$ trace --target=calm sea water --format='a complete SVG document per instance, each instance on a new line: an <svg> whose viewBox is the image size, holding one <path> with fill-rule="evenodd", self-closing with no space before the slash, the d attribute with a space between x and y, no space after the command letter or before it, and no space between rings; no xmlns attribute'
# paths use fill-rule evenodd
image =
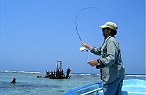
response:
<svg viewBox="0 0 146 95"><path fill-rule="evenodd" d="M18 72L12 71L14 72L8 71L1 71L0 74L0 95L63 95L69 90L78 87L94 83L99 82L101 82L100 77L99 75L95 74L71 74L71 78L69 79L57 79L41 78L37 78L37 76L45 76L45 73L35 72ZM144 75L127 75L125 78L125 80L132 79L144 80L145 81L146 76ZM16 84L9 83L14 79L12 78L14 78L16 78Z"/></svg>

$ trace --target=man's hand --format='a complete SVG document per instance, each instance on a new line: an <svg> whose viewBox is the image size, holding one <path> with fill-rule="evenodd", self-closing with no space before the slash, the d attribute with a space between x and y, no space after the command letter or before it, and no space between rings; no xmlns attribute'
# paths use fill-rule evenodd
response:
<svg viewBox="0 0 146 95"><path fill-rule="evenodd" d="M88 48L86 49L92 50L94 48L92 46L88 45L83 42L82 41L82 46Z"/></svg>
<svg viewBox="0 0 146 95"><path fill-rule="evenodd" d="M91 60L87 63L92 66L97 66L98 62L97 60Z"/></svg>
<svg viewBox="0 0 146 95"><path fill-rule="evenodd" d="M81 42L83 47L86 47L86 44L83 42Z"/></svg>

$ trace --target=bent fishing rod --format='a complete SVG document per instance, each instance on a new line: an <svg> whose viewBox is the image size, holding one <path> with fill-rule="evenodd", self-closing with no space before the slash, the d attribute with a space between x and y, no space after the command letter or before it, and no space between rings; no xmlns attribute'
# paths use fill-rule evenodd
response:
<svg viewBox="0 0 146 95"><path fill-rule="evenodd" d="M78 30L77 21L78 16L80 12L87 9L92 9L90 8L98 9L95 7L87 7L82 9L81 9L77 14L75 18L75 26L76 28L75 29L77 32L78 37L81 43L82 43L82 40ZM88 49L85 47L81 47L80 50L81 52L85 50L86 50L87 53Z"/></svg>

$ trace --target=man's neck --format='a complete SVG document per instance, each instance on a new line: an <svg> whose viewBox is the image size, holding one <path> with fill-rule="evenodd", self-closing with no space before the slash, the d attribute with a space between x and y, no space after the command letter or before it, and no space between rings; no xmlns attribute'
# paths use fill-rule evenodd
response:
<svg viewBox="0 0 146 95"><path fill-rule="evenodd" d="M112 37L110 35L106 37L104 37L105 41L107 38Z"/></svg>

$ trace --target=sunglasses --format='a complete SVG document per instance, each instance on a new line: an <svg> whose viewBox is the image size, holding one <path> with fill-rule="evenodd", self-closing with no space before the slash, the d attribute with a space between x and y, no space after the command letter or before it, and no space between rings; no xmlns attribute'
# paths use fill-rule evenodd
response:
<svg viewBox="0 0 146 95"><path fill-rule="evenodd" d="M102 32L103 31L108 28L102 28Z"/></svg>
<svg viewBox="0 0 146 95"><path fill-rule="evenodd" d="M103 31L106 29L110 29L108 27L106 28L102 28L102 32Z"/></svg>

